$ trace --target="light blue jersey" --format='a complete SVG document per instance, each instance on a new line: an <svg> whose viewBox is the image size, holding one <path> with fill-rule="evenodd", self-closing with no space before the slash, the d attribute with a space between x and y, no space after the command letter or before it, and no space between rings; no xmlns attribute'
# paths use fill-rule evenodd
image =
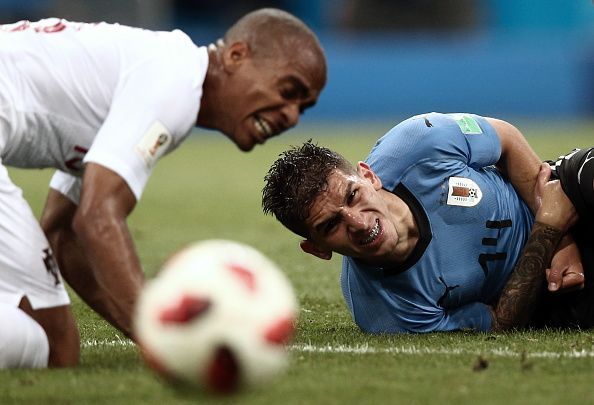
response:
<svg viewBox="0 0 594 405"><path fill-rule="evenodd" d="M533 215L510 184L493 165L500 159L501 147L497 133L484 118L469 114L447 114L431 113L408 119L392 129L379 140L368 157L367 162L382 181L384 188L404 200L410 207L420 231L419 242L406 262L397 268L370 266L348 257L344 257L341 281L344 297L355 321L363 331L375 333L449 331L463 329L487 331L491 328L491 316L488 306L495 303L520 255L533 223Z"/></svg>

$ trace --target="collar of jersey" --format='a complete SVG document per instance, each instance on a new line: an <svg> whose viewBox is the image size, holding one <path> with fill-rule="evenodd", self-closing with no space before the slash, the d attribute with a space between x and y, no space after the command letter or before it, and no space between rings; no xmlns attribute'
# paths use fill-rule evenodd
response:
<svg viewBox="0 0 594 405"><path fill-rule="evenodd" d="M427 215L421 204L413 194L401 182L391 192L406 203L411 211L418 227L419 235L419 239L415 247L407 259L399 265L388 268L383 268L384 276L391 276L406 271L418 262L423 255L432 238L432 234L429 220Z"/></svg>

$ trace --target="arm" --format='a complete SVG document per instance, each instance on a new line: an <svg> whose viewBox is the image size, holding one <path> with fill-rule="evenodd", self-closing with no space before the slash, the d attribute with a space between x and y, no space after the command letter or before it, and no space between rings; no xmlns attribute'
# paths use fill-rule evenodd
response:
<svg viewBox="0 0 594 405"><path fill-rule="evenodd" d="M94 309L125 334L131 337L131 328L133 308L144 280L143 272L126 223L126 218L137 203L134 195L124 180L114 172L98 164L88 163L85 169L79 207L74 212L72 207L63 209L62 220L56 223L67 224L72 219L71 233L65 232L66 238L61 240L62 246L67 251L62 254L62 264L70 257L77 259L71 264L67 264L65 269L77 293ZM63 200L60 205L67 205ZM78 253L72 249L79 249ZM59 198L56 204L61 203Z"/></svg>
<svg viewBox="0 0 594 405"><path fill-rule="evenodd" d="M504 121L491 118L486 118L496 131L500 140L502 150L500 159L497 165L498 169L509 179L516 191L527 204L533 213L536 213L536 200L534 196L534 189L541 164L541 160L532 149L520 131L512 125ZM546 273L549 284L549 290L554 291L567 290L576 287L583 287L583 269L579 252L577 246L570 235L566 235L553 257L550 268Z"/></svg>
<svg viewBox="0 0 594 405"><path fill-rule="evenodd" d="M510 181L516 191L535 214L536 210L534 200L534 189L541 164L541 160L532 149L521 132L512 125L504 121L491 118L486 118L496 131L500 140L501 146L501 156L496 166Z"/></svg>
<svg viewBox="0 0 594 405"><path fill-rule="evenodd" d="M63 278L81 298L86 303L100 315L112 324L116 324L103 300L104 293L100 288L97 279L91 269L89 262L83 252L78 239L72 228L72 221L78 206L65 196L54 189L50 189L41 218L41 226L48 239Z"/></svg>
<svg viewBox="0 0 594 405"><path fill-rule="evenodd" d="M522 255L504 289L495 308L492 310L493 320L492 326L493 330L502 330L525 326L528 321L537 303L546 279L545 272L562 237L569 227L576 222L577 216L574 207L564 193L558 181L548 182L550 174L550 168L544 163L539 174L536 190L540 202L536 215L536 220L530 236L524 248Z"/></svg>

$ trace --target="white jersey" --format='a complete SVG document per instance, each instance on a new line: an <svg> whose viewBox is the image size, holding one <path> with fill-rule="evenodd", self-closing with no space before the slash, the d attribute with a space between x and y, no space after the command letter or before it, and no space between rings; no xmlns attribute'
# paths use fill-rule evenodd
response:
<svg viewBox="0 0 594 405"><path fill-rule="evenodd" d="M60 169L51 184L75 201L79 198L69 190L80 188L80 181L70 176L81 177L84 162L95 162L115 171L125 180L138 200L158 158L176 148L196 124L208 62L207 48L197 46L182 31L158 32L107 23L89 24L50 19L32 23L25 21L0 27L0 156L4 165L32 168L54 167Z"/></svg>

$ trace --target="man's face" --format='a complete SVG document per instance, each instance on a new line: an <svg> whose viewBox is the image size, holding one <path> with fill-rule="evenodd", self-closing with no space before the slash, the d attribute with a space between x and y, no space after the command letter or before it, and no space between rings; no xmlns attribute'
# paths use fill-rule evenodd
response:
<svg viewBox="0 0 594 405"><path fill-rule="evenodd" d="M263 144L267 139L279 134L297 124L300 116L306 109L314 105L325 83L325 75L320 74L319 62L312 56L299 59L299 52L294 52L295 56L288 60L284 58L259 60L249 57L245 57L229 79L225 101L225 106L227 118L223 130L237 145L242 151L249 151L257 144Z"/></svg>
<svg viewBox="0 0 594 405"><path fill-rule="evenodd" d="M328 253L335 252L374 264L388 264L402 261L407 251L401 238L405 226L398 222L392 212L389 194L381 188L381 181L365 163L360 162L356 174L347 175L338 170L333 171L329 177L327 190L323 192L315 199L306 222L310 235L309 240L302 243L302 248L307 252L323 258L329 258ZM307 250L307 243L311 244Z"/></svg>

